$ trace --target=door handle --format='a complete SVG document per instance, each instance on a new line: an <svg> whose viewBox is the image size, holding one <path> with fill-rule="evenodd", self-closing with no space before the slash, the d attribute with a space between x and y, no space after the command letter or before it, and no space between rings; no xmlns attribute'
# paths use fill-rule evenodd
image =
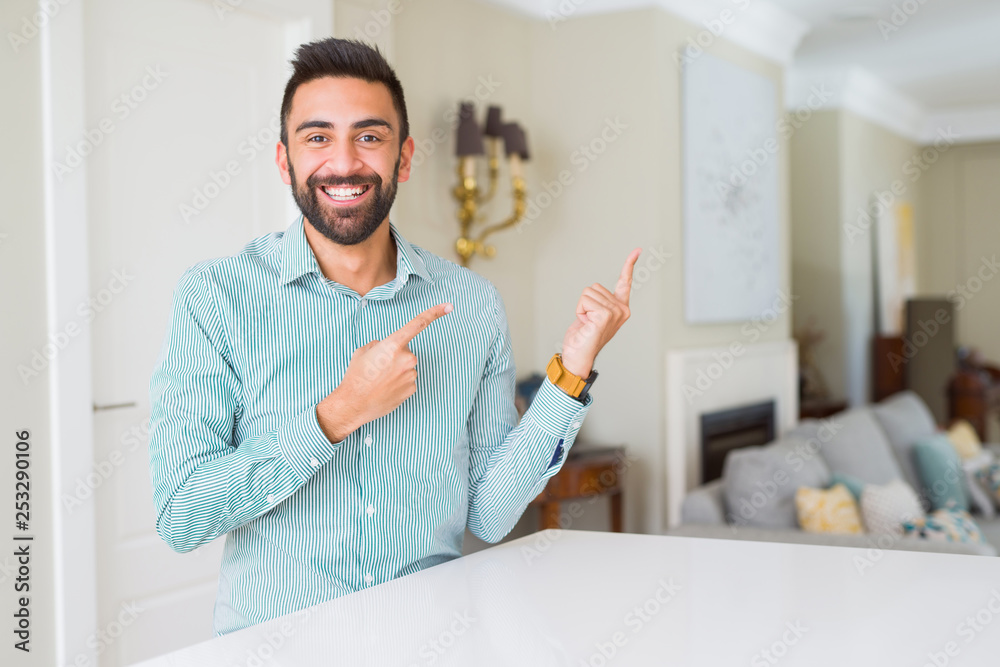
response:
<svg viewBox="0 0 1000 667"><path fill-rule="evenodd" d="M133 401L131 402L102 405L93 404L93 411L96 412L100 411L117 409L122 408L135 407L136 403Z"/></svg>

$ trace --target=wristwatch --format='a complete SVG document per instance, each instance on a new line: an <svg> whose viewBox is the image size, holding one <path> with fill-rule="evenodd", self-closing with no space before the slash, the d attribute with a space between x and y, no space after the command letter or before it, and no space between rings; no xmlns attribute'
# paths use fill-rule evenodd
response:
<svg viewBox="0 0 1000 667"><path fill-rule="evenodd" d="M555 353L546 367L547 375L550 381L569 395L581 402L585 402L591 387L598 376L597 371L592 369L590 375L584 379L567 370L563 364L560 353Z"/></svg>

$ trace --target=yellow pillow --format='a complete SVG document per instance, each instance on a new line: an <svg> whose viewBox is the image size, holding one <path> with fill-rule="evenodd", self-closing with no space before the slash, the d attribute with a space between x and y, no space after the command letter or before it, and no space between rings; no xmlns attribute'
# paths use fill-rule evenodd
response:
<svg viewBox="0 0 1000 667"><path fill-rule="evenodd" d="M804 531L815 533L832 533L847 534L864 532L856 500L844 484L839 483L827 490L804 487L797 488L795 500L799 524Z"/></svg>
<svg viewBox="0 0 1000 667"><path fill-rule="evenodd" d="M961 459L968 460L976 457L982 453L982 449L981 442L973 426L967 420L957 420L948 431L948 436L952 444L958 453Z"/></svg>

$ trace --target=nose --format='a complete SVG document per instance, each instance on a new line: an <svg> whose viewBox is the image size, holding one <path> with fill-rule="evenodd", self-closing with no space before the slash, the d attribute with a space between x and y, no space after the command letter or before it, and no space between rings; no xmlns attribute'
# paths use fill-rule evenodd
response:
<svg viewBox="0 0 1000 667"><path fill-rule="evenodd" d="M363 170L364 164L353 141L338 139L330 143L324 165L333 176L349 176Z"/></svg>

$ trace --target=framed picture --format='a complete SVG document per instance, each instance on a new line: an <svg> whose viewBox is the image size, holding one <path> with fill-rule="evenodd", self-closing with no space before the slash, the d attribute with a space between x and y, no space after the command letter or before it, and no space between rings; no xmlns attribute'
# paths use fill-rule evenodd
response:
<svg viewBox="0 0 1000 667"><path fill-rule="evenodd" d="M705 53L685 63L682 79L683 108L684 282L686 319L690 324L746 321L769 309L779 295L779 183L780 161L776 89L772 80Z"/></svg>

